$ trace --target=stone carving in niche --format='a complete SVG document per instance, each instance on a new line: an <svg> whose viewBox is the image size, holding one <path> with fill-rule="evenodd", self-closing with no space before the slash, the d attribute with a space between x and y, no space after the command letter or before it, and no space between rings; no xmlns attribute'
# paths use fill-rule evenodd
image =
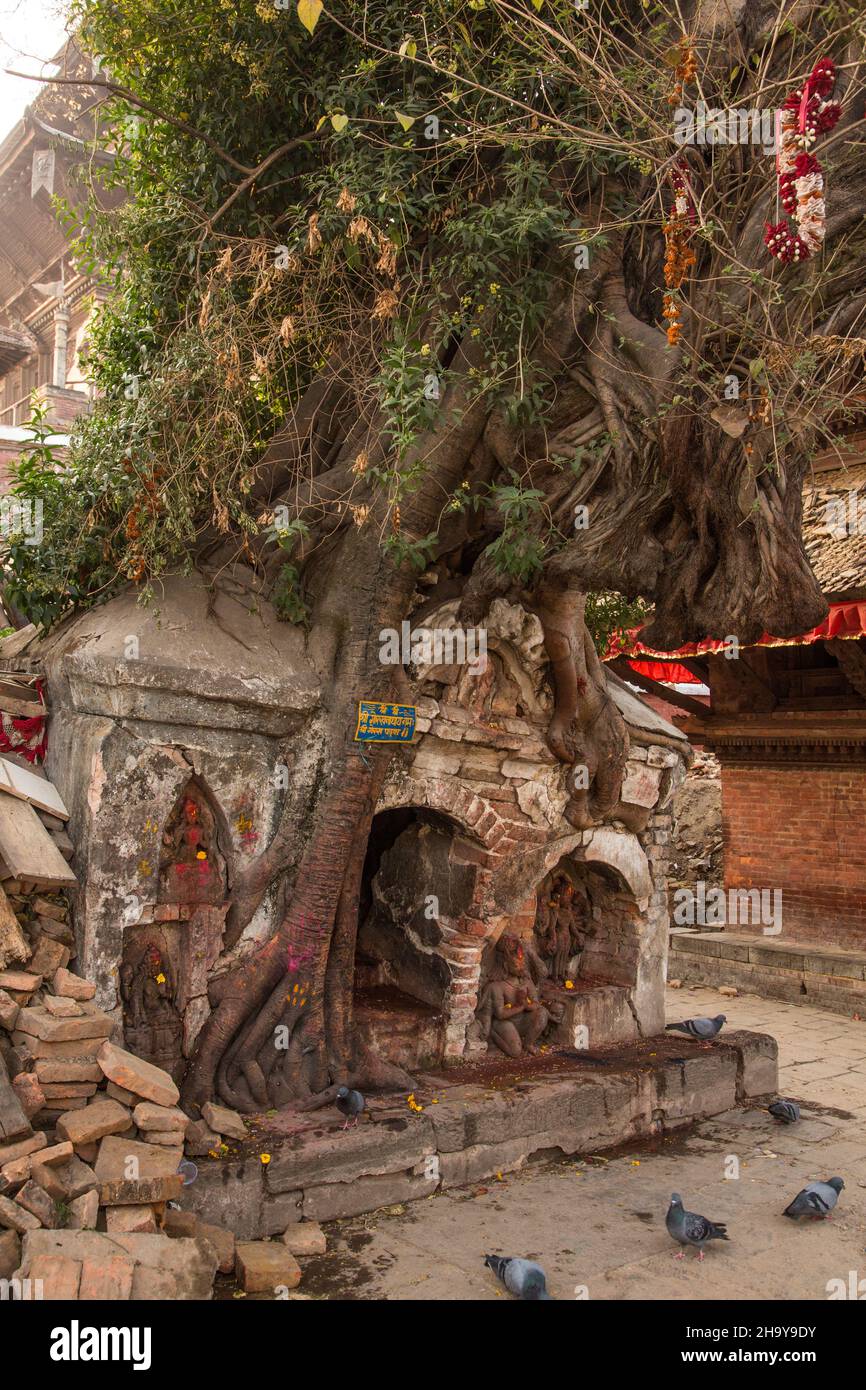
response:
<svg viewBox="0 0 866 1390"><path fill-rule="evenodd" d="M201 790L192 782L187 786L165 828L162 838L159 897L162 902L193 903L220 903L226 898L226 878L224 862L218 848L215 816Z"/></svg>
<svg viewBox="0 0 866 1390"><path fill-rule="evenodd" d="M137 932L127 943L120 972L121 995L124 1009L124 1034L127 1047L143 1059L167 1071L179 1084L185 1069L183 1054L183 1020L175 1002L177 983L163 932L156 927Z"/></svg>
<svg viewBox="0 0 866 1390"><path fill-rule="evenodd" d="M493 967L480 999L476 1016L481 1038L494 1044L509 1057L516 1058L526 1054L537 1054L539 1041L552 1017L540 996L530 970L524 943L516 936L504 933L497 942Z"/></svg>
<svg viewBox="0 0 866 1390"><path fill-rule="evenodd" d="M179 1085L198 1032L208 1014L207 986L209 974L220 954L227 906L227 869L217 841L216 816L203 789L191 780L186 786L163 830L160 860L158 898L151 911L152 919L126 931L120 974L126 1044L132 1051L168 1071Z"/></svg>
<svg viewBox="0 0 866 1390"><path fill-rule="evenodd" d="M538 889L534 939L536 952L543 964L545 976L554 984L561 987L579 973L581 959L587 939L594 935L590 904L586 891L575 885L566 873L556 870L543 881Z"/></svg>

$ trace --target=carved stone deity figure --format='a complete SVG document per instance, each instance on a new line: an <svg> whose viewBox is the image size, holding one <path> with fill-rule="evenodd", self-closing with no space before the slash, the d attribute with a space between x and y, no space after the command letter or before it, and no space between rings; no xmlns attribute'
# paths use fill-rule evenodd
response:
<svg viewBox="0 0 866 1390"><path fill-rule="evenodd" d="M478 1011L482 1036L491 1041L506 1055L513 1058L526 1054L533 1055L538 1052L538 1041L548 1024L551 1015L541 1000L528 968L526 954L522 942L515 936L504 934L497 943L495 962L491 978L483 991Z"/></svg>
<svg viewBox="0 0 866 1390"><path fill-rule="evenodd" d="M588 903L583 893L577 890L567 877L560 875L548 886L546 882L541 885L534 932L539 954L546 965L550 980L561 986L567 978L570 961L583 950L587 936L591 935Z"/></svg>
<svg viewBox="0 0 866 1390"><path fill-rule="evenodd" d="M127 958L122 964L120 977L121 995L124 1006L124 1029L127 1046L138 1056L169 1072L177 1083L182 1080L185 1067L182 1049L183 1027L181 1016L173 1001L175 982L170 964L155 942L150 942L135 962Z"/></svg>

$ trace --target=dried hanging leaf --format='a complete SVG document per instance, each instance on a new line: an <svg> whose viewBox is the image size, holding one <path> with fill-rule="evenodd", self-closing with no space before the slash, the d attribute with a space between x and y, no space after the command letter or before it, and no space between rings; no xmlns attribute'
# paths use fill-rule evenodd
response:
<svg viewBox="0 0 866 1390"><path fill-rule="evenodd" d="M297 8L298 17L312 35L315 29L323 9L322 0L299 0Z"/></svg>
<svg viewBox="0 0 866 1390"><path fill-rule="evenodd" d="M318 212L310 215L308 226L307 251L311 254L315 252L322 244L322 236L318 228L319 216Z"/></svg>

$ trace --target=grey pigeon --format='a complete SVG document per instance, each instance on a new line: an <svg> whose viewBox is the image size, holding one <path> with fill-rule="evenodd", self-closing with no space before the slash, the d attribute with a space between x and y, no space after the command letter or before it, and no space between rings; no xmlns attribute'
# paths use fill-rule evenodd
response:
<svg viewBox="0 0 866 1390"><path fill-rule="evenodd" d="M830 1215L837 1202L839 1194L845 1186L841 1177L832 1177L824 1182L820 1181L813 1182L801 1190L785 1210L783 1214L792 1219L807 1215L817 1218L830 1219Z"/></svg>
<svg viewBox="0 0 866 1390"><path fill-rule="evenodd" d="M798 1105L792 1101L783 1099L775 1101L769 1105L768 1112L783 1124L793 1124L800 1120L800 1110Z"/></svg>
<svg viewBox="0 0 866 1390"><path fill-rule="evenodd" d="M716 1036L721 1030L726 1021L726 1016L721 1014L712 1018L700 1017L666 1025L666 1031L680 1031L700 1040L708 1040Z"/></svg>
<svg viewBox="0 0 866 1390"><path fill-rule="evenodd" d="M491 1268L508 1290L518 1298L528 1301L553 1301L546 1288L546 1277L542 1268L535 1262L518 1257L507 1257L492 1255L485 1255L484 1264Z"/></svg>
<svg viewBox="0 0 866 1390"><path fill-rule="evenodd" d="M345 1116L344 1130L349 1127L351 1121L353 1128L358 1122L366 1104L364 1096L358 1091L343 1085L338 1088L336 1096L336 1105L341 1114Z"/></svg>
<svg viewBox="0 0 866 1390"><path fill-rule="evenodd" d="M713 1222L703 1216L684 1209L680 1194L673 1192L666 1218L666 1227L670 1235L683 1246L690 1245L698 1248L700 1261L704 1259L703 1246L709 1241L715 1239L728 1240L725 1224ZM683 1250L675 1258L684 1258Z"/></svg>

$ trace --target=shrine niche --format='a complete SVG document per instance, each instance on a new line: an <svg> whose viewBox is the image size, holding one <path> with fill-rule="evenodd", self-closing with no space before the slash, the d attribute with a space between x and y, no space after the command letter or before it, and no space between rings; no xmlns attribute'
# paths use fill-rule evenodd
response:
<svg viewBox="0 0 866 1390"><path fill-rule="evenodd" d="M455 974L454 962L446 955L447 944L472 901L476 885L478 851L455 821L443 814L412 806L381 812L373 820L362 884L356 962L354 1007L358 1028L386 1057L406 1067L430 1066L443 1060L445 1026Z"/></svg>
<svg viewBox="0 0 866 1390"><path fill-rule="evenodd" d="M159 880L159 900L182 903L221 903L226 895L226 876L224 860L218 849L216 818L202 789L196 783L190 783L182 794L162 834Z"/></svg>
<svg viewBox="0 0 866 1390"><path fill-rule="evenodd" d="M208 977L220 954L227 906L227 866L218 842L217 815L204 788L191 779L178 798L162 832L157 901L144 915L145 919L126 931L120 971L120 988L126 1044L138 1055L168 1071L178 1085L182 1081L195 1039L210 1010L207 995Z"/></svg>
<svg viewBox="0 0 866 1390"><path fill-rule="evenodd" d="M124 1013L124 1035L126 1046L139 1057L169 1072L176 1083L181 1082L185 1069L183 1050L183 1020L175 1001L177 994L177 980L164 930L152 927L137 930L127 943L120 972L120 990Z"/></svg>
<svg viewBox="0 0 866 1390"><path fill-rule="evenodd" d="M479 1004L469 1038L512 1057L535 1053L541 1045L591 1048L639 1036L632 1000L637 983L641 913L630 891L612 866L582 863L567 856L538 885L530 913L521 912L515 931L508 927L487 949L482 964Z"/></svg>

